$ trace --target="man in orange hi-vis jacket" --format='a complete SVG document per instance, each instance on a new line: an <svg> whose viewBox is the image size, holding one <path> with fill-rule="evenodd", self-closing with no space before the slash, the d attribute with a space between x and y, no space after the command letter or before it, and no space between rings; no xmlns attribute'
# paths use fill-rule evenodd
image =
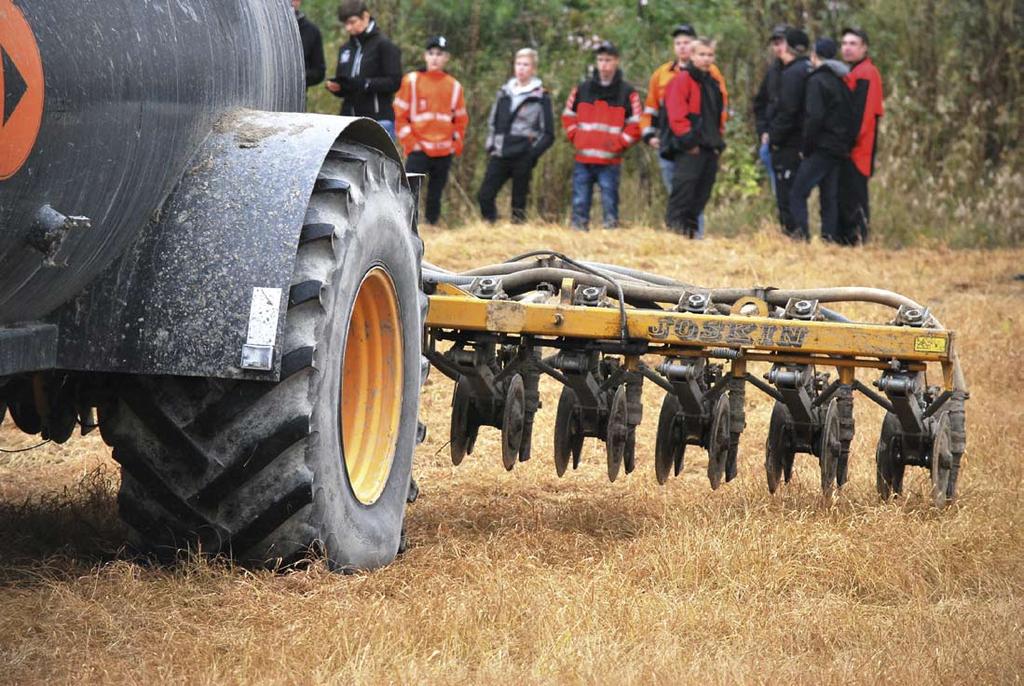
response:
<svg viewBox="0 0 1024 686"><path fill-rule="evenodd" d="M659 119L664 113L664 99L669 83L687 67L690 61L692 45L697 38L697 32L692 25L684 23L676 26L672 29L673 48L675 59L663 64L656 69L650 78L641 123L642 140L656 150L660 149L661 142L658 135ZM724 77L716 65L712 65L710 75L717 83L723 99L722 120L723 127L728 115L729 97ZM671 193L675 166L674 162L659 155L659 164L662 180L667 192ZM704 234L704 217L702 213L696 237L701 238Z"/></svg>
<svg viewBox="0 0 1024 686"><path fill-rule="evenodd" d="M425 56L426 68L406 74L394 101L397 135L407 157L406 172L427 175L426 224L437 224L440 218L442 194L448 178L453 158L462 153L465 133L469 120L461 84L445 71L450 56L448 40L443 36L435 36L428 41Z"/></svg>

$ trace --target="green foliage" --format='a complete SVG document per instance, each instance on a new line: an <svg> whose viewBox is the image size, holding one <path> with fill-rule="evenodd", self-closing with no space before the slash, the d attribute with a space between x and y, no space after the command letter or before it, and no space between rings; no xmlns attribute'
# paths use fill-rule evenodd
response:
<svg viewBox="0 0 1024 686"><path fill-rule="evenodd" d="M610 39L620 46L626 78L643 91L654 68L671 57L669 28L685 20L719 41L717 60L729 86L732 115L727 132L727 150L708 216L714 232L735 233L774 218L757 152L750 103L767 63L765 37L771 26L782 21L805 27L810 35L837 35L845 25L862 25L870 34L872 56L881 69L886 89L886 114L881 131L878 171L872 185L874 234L897 246L928 237L959 245L997 245L1024 242L1024 96L1021 89L1024 71L1024 1L1015 0L696 0L684 4L667 0L519 0L427 2L423 0L381 0L369 3L386 33L402 48L406 70L421 64L423 43L429 34L442 33L452 41L451 71L464 84L471 123L465 154L455 166L445 214L454 224L474 216L473 197L484 172L486 117L497 88L509 77L512 54L523 46L535 47L541 54L540 73L552 95L557 113L572 86L583 76L592 59L588 48L595 38ZM639 145L626 156L622 192L624 221L660 226L665 199L653 151ZM572 151L561 135L535 171L531 211L545 220L564 221L569 209ZM324 31L328 64L332 66L340 44L347 39L335 16L337 0L305 0L303 8ZM337 113L338 101L321 88L310 90L310 110Z"/></svg>

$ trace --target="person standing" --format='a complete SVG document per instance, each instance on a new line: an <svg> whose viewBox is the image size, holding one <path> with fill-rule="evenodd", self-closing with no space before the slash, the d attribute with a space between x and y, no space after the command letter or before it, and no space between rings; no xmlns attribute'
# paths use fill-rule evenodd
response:
<svg viewBox="0 0 1024 686"><path fill-rule="evenodd" d="M666 223L670 230L696 238L699 224L698 219L710 197L717 174L720 153L725 148L723 119L724 99L718 81L711 76L710 70L715 58L715 44L708 38L699 38L692 44L690 64L669 83L665 96L666 125L663 129L660 155L674 161L673 183L666 214Z"/></svg>
<svg viewBox="0 0 1024 686"><path fill-rule="evenodd" d="M656 69L650 78L641 121L641 132L644 141L657 151L660 147L661 142L658 136L659 121L664 103L664 96L670 82L680 73L685 70L690 61L692 45L698 35L692 25L683 23L674 27L672 32L674 60L664 63ZM659 156L659 163L662 179L667 192L671 192L675 166L673 161ZM713 64L709 73L717 82L723 98L723 119L726 115L728 104L728 92L724 77L718 67Z"/></svg>
<svg viewBox="0 0 1024 686"><path fill-rule="evenodd" d="M306 88L312 87L324 81L326 74L326 65L324 57L322 37L320 30L301 10L302 0L291 0L297 22L304 53L305 79Z"/></svg>
<svg viewBox="0 0 1024 686"><path fill-rule="evenodd" d="M595 50L596 68L592 76L574 87L569 96L562 114L562 122L567 137L576 150L573 178L572 227L578 230L588 230L594 183L600 186L605 228L616 228L619 222L619 188L622 158L626 150L639 140L642 105L640 95L624 78L619 66L620 60L618 49L610 41L604 41Z"/></svg>
<svg viewBox="0 0 1024 686"><path fill-rule="evenodd" d="M781 93L781 76L784 65L782 55L786 49L785 33L789 26L779 24L773 29L769 42L773 57L754 99L753 108L757 132L759 139L759 156L768 176L773 195L776 193L776 180L772 162L769 141L769 130Z"/></svg>
<svg viewBox="0 0 1024 686"><path fill-rule="evenodd" d="M829 242L838 242L838 191L840 165L848 159L853 140L854 115L851 95L845 81L850 69L842 62L835 59L838 47L833 39L820 37L816 42L811 58L814 71L807 77L803 123L803 139L802 160L793 185L790 198L790 209L797 235L807 241L810 237L807 201L814 186L819 187L822 238Z"/></svg>
<svg viewBox="0 0 1024 686"><path fill-rule="evenodd" d="M428 178L426 205L426 224L436 225L440 218L442 197L454 157L462 154L466 129L469 121L462 85L444 70L450 60L449 42L443 35L428 39L424 56L425 67L404 76L394 103L398 139L406 155L406 172L426 174Z"/></svg>
<svg viewBox="0 0 1024 686"><path fill-rule="evenodd" d="M882 80L879 71L868 55L868 34L860 28L844 28L841 46L843 60L852 67L846 79L853 94L854 121L856 129L856 140L848 160L840 168L839 215L839 241L848 244L864 244L869 238L870 216L868 182L874 172L879 121L884 114Z"/></svg>
<svg viewBox="0 0 1024 686"><path fill-rule="evenodd" d="M781 58L784 65L781 76L780 95L778 103L769 125L769 141L776 178L776 197L781 225L785 234L791 237L800 238L799 232L792 216L789 201L796 175L799 169L802 144L805 83L811 69L808 57L809 39L806 33L799 29L791 28L786 31L786 48Z"/></svg>
<svg viewBox="0 0 1024 686"><path fill-rule="evenodd" d="M487 169L477 198L483 218L490 223L497 220L496 198L503 185L512 178L511 210L513 223L523 223L526 218L526 207L532 173L539 158L554 142L554 120L551 99L537 75L538 55L536 50L525 48L516 53L514 61L514 76L499 90L489 115L486 148L489 156Z"/></svg>
<svg viewBox="0 0 1024 686"><path fill-rule="evenodd" d="M401 54L398 48L382 34L366 3L362 0L342 0L337 15L350 36L349 41L340 47L335 78L326 81L326 88L336 96L343 99L340 115L368 117L378 121L394 140L395 132L393 98L402 81Z"/></svg>

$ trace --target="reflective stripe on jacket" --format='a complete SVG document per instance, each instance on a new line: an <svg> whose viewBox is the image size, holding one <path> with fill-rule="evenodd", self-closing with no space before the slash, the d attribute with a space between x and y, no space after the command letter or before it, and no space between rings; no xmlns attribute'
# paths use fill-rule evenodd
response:
<svg viewBox="0 0 1024 686"><path fill-rule="evenodd" d="M402 80L401 87L394 100L397 135L406 155L420 150L431 157L441 157L462 154L465 133L469 120L461 84L445 72L421 71L408 73Z"/></svg>
<svg viewBox="0 0 1024 686"><path fill-rule="evenodd" d="M609 85L601 84L596 74L593 78L583 82L572 90L562 114L562 122L567 136L576 149L575 161L589 164L620 164L625 151L640 139L640 119L643 111L640 96L631 85L624 81L620 70Z"/></svg>

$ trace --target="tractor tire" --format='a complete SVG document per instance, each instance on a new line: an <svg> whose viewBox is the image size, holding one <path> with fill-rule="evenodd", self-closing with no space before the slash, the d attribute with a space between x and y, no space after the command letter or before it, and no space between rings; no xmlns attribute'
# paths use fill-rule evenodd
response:
<svg viewBox="0 0 1024 686"><path fill-rule="evenodd" d="M281 380L276 383L176 377L129 377L121 386L117 401L102 409L101 429L123 471L118 506L141 551L172 560L183 550L206 555L226 554L245 564L275 567L305 559L312 549L335 570L372 569L393 561L402 543L405 506L410 490L412 455L417 438L419 390L427 369L421 354L422 323L427 302L419 284L422 244L414 229L414 200L399 164L366 145L337 142L327 158L309 203L293 275L284 336Z"/></svg>

